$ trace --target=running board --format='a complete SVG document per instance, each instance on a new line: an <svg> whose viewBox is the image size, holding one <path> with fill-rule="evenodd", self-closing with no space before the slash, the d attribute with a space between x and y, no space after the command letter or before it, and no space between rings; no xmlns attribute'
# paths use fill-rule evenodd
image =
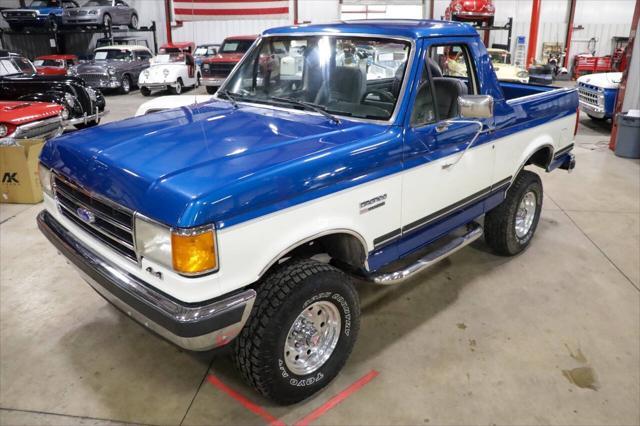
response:
<svg viewBox="0 0 640 426"><path fill-rule="evenodd" d="M442 247L426 255L404 269L393 272L372 275L368 278L375 283L381 285L392 285L400 283L406 280L416 274L432 266L436 263L470 244L482 236L483 230L479 224L474 222L469 225L467 233L454 239Z"/></svg>

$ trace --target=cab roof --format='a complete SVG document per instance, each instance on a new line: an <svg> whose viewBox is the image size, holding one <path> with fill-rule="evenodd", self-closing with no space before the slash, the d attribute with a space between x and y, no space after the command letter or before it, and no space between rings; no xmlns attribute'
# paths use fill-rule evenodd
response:
<svg viewBox="0 0 640 426"><path fill-rule="evenodd" d="M114 45L110 46L103 46L95 49L98 50L132 50L137 51L139 50L150 51L148 47L136 45Z"/></svg>
<svg viewBox="0 0 640 426"><path fill-rule="evenodd" d="M476 30L470 25L458 22L435 20L415 20L405 19L401 20L381 19L379 20L357 20L343 21L327 24L320 24L298 25L274 28L265 31L262 35L271 35L297 33L302 34L316 34L320 33L333 34L368 34L382 36L398 36L413 39L425 37L454 36L478 36Z"/></svg>

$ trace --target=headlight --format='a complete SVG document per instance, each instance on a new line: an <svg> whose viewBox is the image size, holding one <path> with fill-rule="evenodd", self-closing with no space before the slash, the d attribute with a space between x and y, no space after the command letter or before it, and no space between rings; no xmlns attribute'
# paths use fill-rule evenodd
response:
<svg viewBox="0 0 640 426"><path fill-rule="evenodd" d="M114 68L107 68L107 73L112 76L115 75L116 71Z"/></svg>
<svg viewBox="0 0 640 426"><path fill-rule="evenodd" d="M67 120L69 117L69 112L67 108L63 108L63 109L60 113L60 115L63 120Z"/></svg>
<svg viewBox="0 0 640 426"><path fill-rule="evenodd" d="M517 73L517 77L522 78L527 78L529 75L530 74L526 71L520 71Z"/></svg>
<svg viewBox="0 0 640 426"><path fill-rule="evenodd" d="M177 272L184 275L195 275L218 270L218 261L216 247L216 239L214 230L211 226L184 230L172 230L164 226L136 215L135 225L136 245L139 256L145 257Z"/></svg>
<svg viewBox="0 0 640 426"><path fill-rule="evenodd" d="M78 74L77 69L74 67L72 67L67 70L67 75L72 76L77 76Z"/></svg>
<svg viewBox="0 0 640 426"><path fill-rule="evenodd" d="M64 98L65 96L65 101L67 102L69 106L74 107L75 103L75 99L71 94L67 93L65 93Z"/></svg>
<svg viewBox="0 0 640 426"><path fill-rule="evenodd" d="M458 4L455 5L454 8L457 12L460 12L462 9L462 5L458 3Z"/></svg>
<svg viewBox="0 0 640 426"><path fill-rule="evenodd" d="M170 73L168 69L163 69L163 74L165 78L168 77L169 73Z"/></svg>
<svg viewBox="0 0 640 426"><path fill-rule="evenodd" d="M144 73L144 76L148 78L150 74L149 70L144 70L143 75Z"/></svg>
<svg viewBox="0 0 640 426"><path fill-rule="evenodd" d="M7 136L8 132L8 127L6 125L2 124L0 124L0 137L3 137Z"/></svg>
<svg viewBox="0 0 640 426"><path fill-rule="evenodd" d="M91 10L87 13L91 15L96 15L98 12L98 10Z"/></svg>
<svg viewBox="0 0 640 426"><path fill-rule="evenodd" d="M45 166L41 163L39 163L38 171L41 184L43 190L48 196L53 196L52 181L52 175L50 169Z"/></svg>
<svg viewBox="0 0 640 426"><path fill-rule="evenodd" d="M93 89L87 86L86 91L92 101L96 101L97 99L97 92Z"/></svg>

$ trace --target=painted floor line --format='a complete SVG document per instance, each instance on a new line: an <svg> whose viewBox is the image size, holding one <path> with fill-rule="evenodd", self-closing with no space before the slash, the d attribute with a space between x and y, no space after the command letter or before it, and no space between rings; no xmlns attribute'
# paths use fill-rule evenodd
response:
<svg viewBox="0 0 640 426"><path fill-rule="evenodd" d="M324 404L319 407L306 416L296 422L293 426L307 426L346 399L351 395L359 390L372 380L379 374L376 370L372 370L345 389L336 395Z"/></svg>
<svg viewBox="0 0 640 426"><path fill-rule="evenodd" d="M208 375L207 379L212 385L225 393L234 399L251 412L261 417L271 426L286 426L285 423L273 416L264 409L256 404L255 404L239 393L227 386L216 377L212 375Z"/></svg>

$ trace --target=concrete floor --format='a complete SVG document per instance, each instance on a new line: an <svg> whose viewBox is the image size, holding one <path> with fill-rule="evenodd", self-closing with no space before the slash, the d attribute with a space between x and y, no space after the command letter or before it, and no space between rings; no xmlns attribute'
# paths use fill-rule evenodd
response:
<svg viewBox="0 0 640 426"><path fill-rule="evenodd" d="M106 303L86 285L36 229L35 218L42 206L0 205L0 259L1 263L0 314L0 425L86 425L126 423L187 425L262 424L266 421L205 380L209 373L286 424L295 423L373 369L380 374L312 424L319 425L369 424L435 425L500 424L523 425L638 425L640 419L640 161L617 158L606 147L608 129L583 118L576 143L577 168L572 175L562 171L543 176L546 193L543 214L536 236L527 252L510 259L495 257L480 241L398 288L359 287L363 309L362 330L353 354L341 375L326 390L309 401L286 408L267 403L239 380L224 350L201 354L187 353L149 333ZM143 99L137 92L126 96L108 96L109 121L130 116Z"/></svg>

